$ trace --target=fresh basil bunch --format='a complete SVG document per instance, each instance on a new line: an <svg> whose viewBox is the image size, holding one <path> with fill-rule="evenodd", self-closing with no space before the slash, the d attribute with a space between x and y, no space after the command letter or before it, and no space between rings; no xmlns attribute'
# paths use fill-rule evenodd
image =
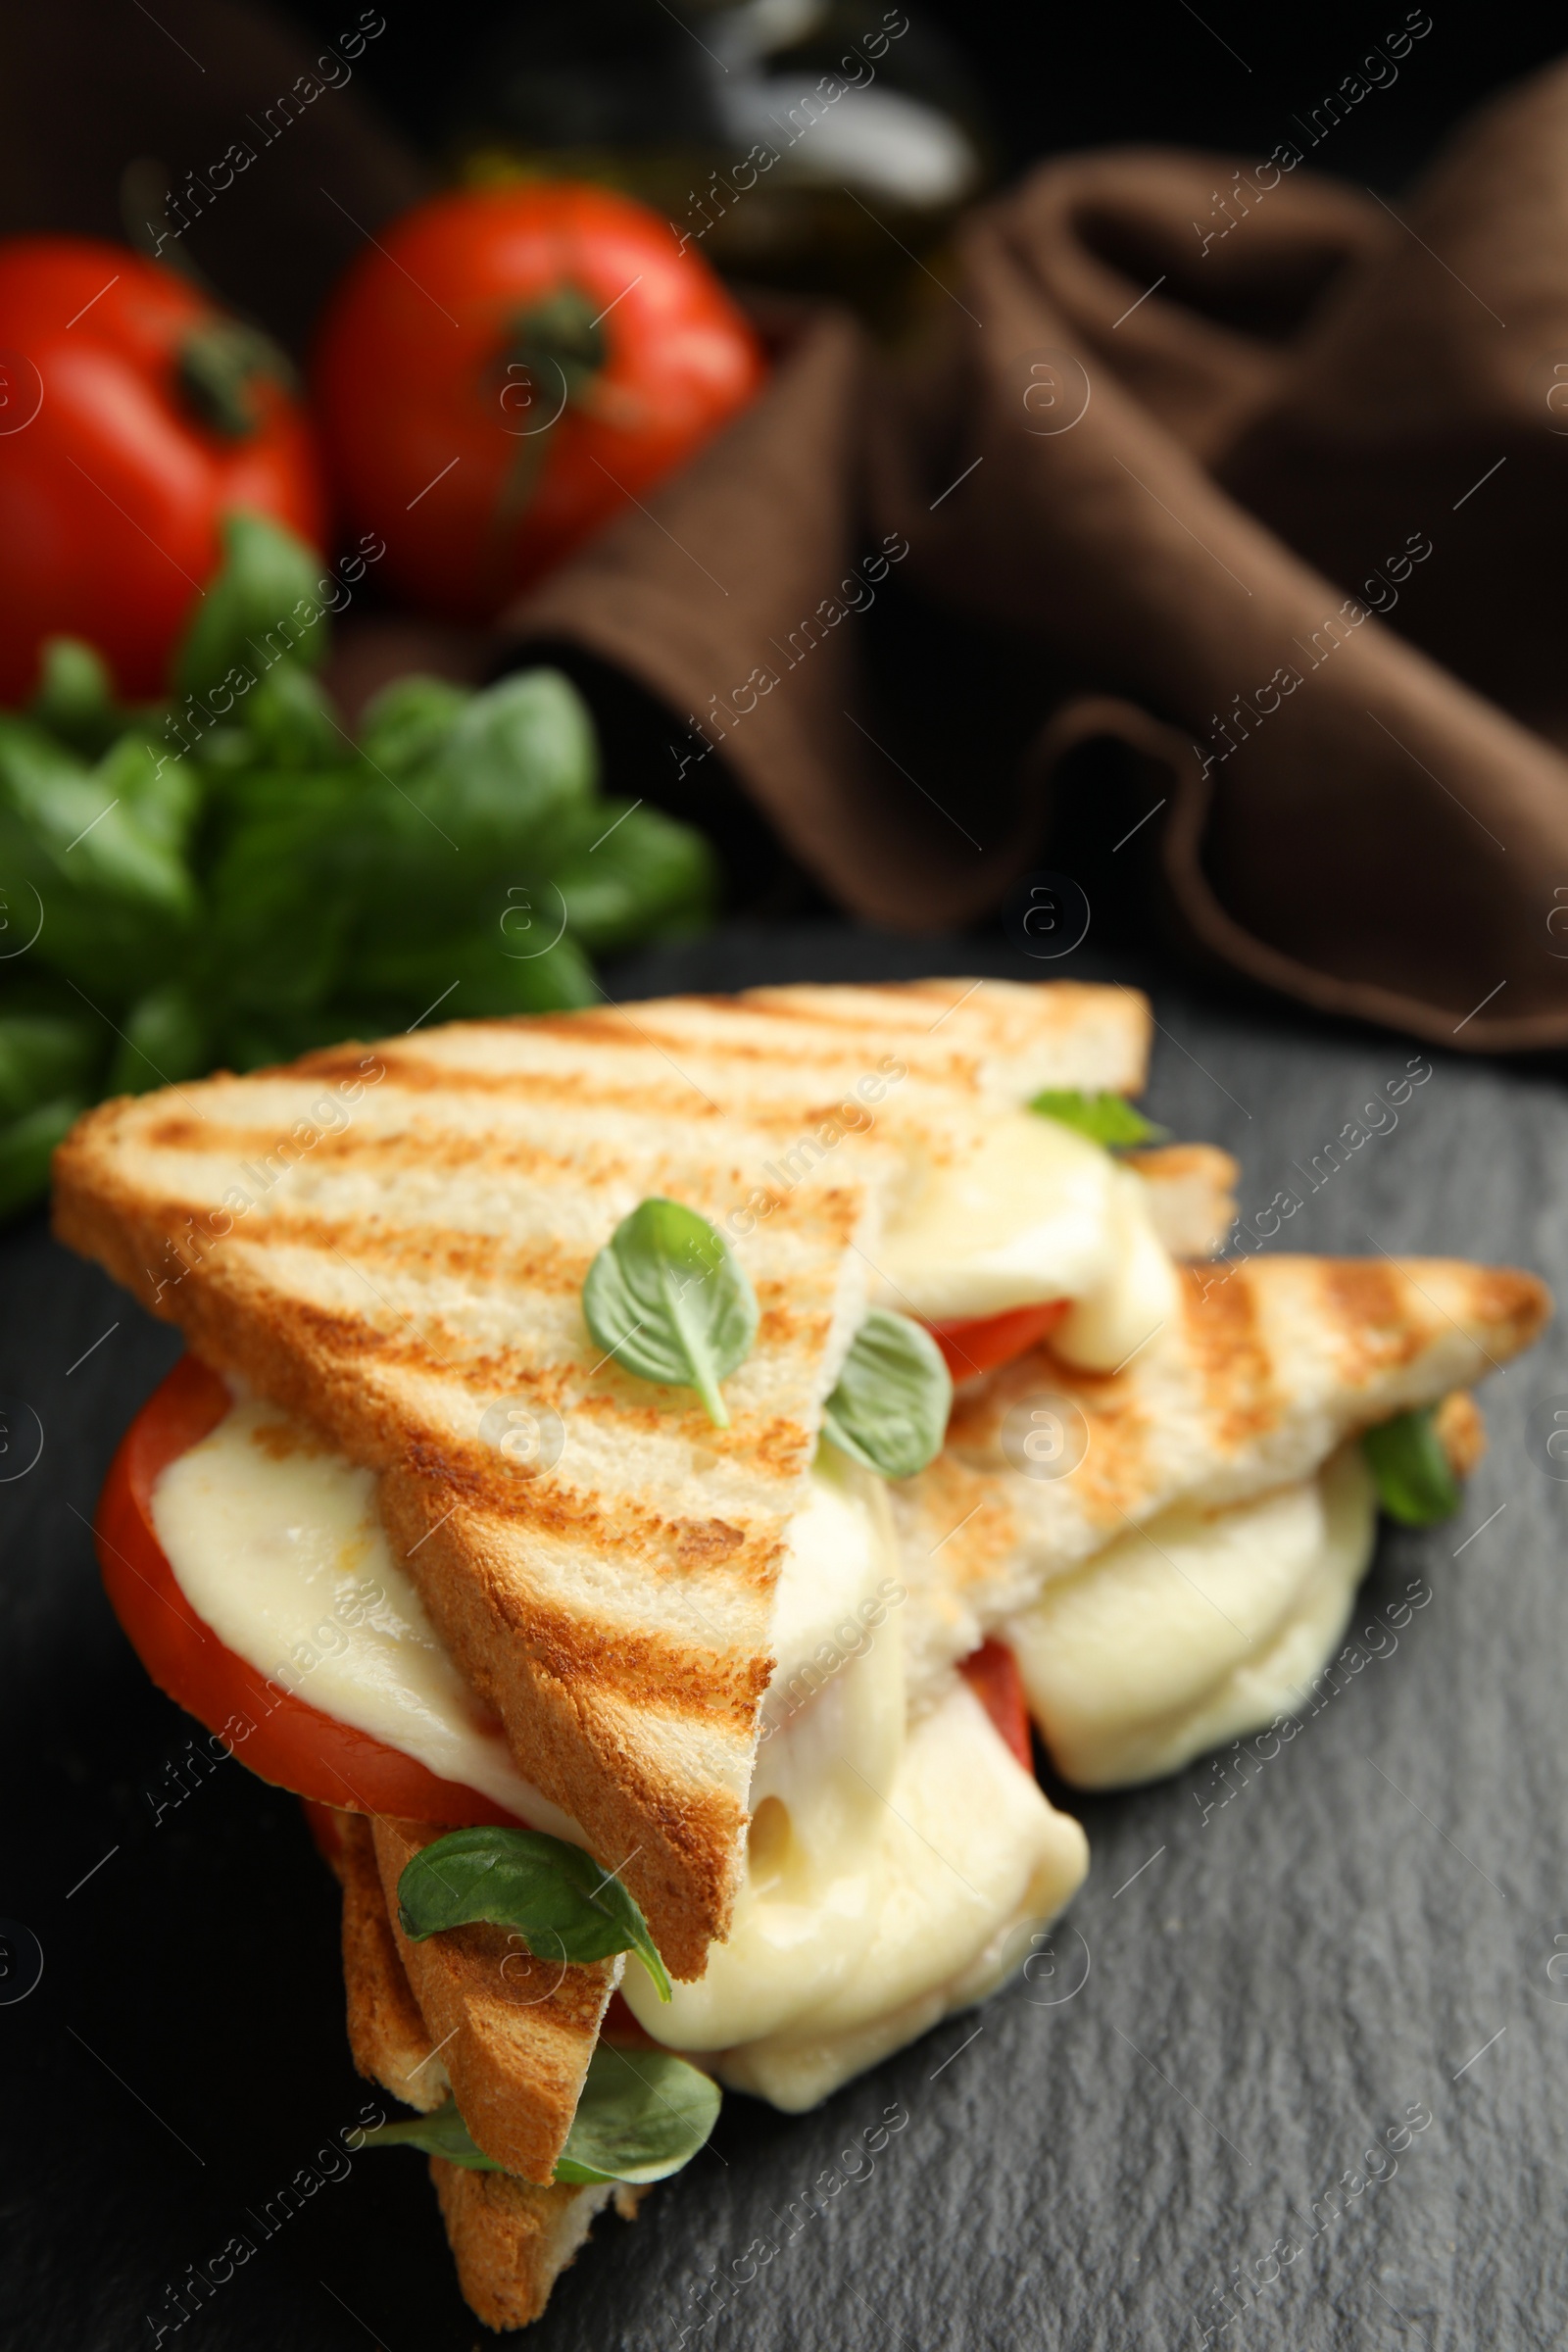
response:
<svg viewBox="0 0 1568 2352"><path fill-rule="evenodd" d="M604 1870L584 1849L541 1833L500 1826L477 1826L453 1831L427 1844L407 1863L398 1885L400 1926L414 1941L468 1923L483 1922L518 1931L533 1955L548 1961L589 1962L630 1949L643 1961L662 2001L671 1998L669 1980L639 1905L614 1874Z"/></svg>
<svg viewBox="0 0 1568 2352"><path fill-rule="evenodd" d="M1111 1091L1045 1090L1032 1099L1028 1108L1072 1129L1092 1142L1106 1148L1124 1148L1161 1140L1169 1132L1150 1121L1125 1096Z"/></svg>
<svg viewBox="0 0 1568 2352"><path fill-rule="evenodd" d="M1436 1428L1435 1407L1416 1408L1362 1433L1361 1446L1372 1473L1382 1510L1398 1522L1412 1526L1433 1525L1453 1515L1462 1500L1461 1491Z"/></svg>
<svg viewBox="0 0 1568 2352"><path fill-rule="evenodd" d="M327 620L315 602L318 558L271 521L237 514L225 523L225 556L177 655L173 701L134 711L117 707L105 665L91 647L62 638L48 648L40 689L26 713L0 712L0 1215L42 1193L51 1148L91 1100L193 1077L216 1065L247 1069L343 1039L404 1029L440 1005L443 1018L558 1009L596 1001L590 956L702 927L714 905L715 863L702 836L652 809L599 797L597 750L587 710L564 676L541 667L474 693L429 677L403 678L369 705L355 743L314 674L325 651Z"/></svg>
<svg viewBox="0 0 1568 2352"><path fill-rule="evenodd" d="M730 1426L719 1384L750 1354L760 1313L750 1281L719 1233L699 1212L672 1200L656 1198L642 1201L618 1226L592 1262L581 1293L584 1317L594 1343L624 1369L649 1382L695 1388L715 1427Z"/></svg>
<svg viewBox="0 0 1568 2352"><path fill-rule="evenodd" d="M823 1434L847 1455L890 1479L912 1477L937 1455L944 1443L953 1395L952 1378L936 1342L922 1326L893 1311L873 1308L862 1322L824 1409Z"/></svg>
<svg viewBox="0 0 1568 2352"><path fill-rule="evenodd" d="M575 2184L613 2181L642 2185L667 2178L690 2162L710 2135L722 2100L719 2086L709 2075L667 2051L627 2050L601 2041L594 2050L567 2140L553 2174L556 2182ZM411 2145L471 2170L505 2170L477 2147L453 2100L433 2112L365 2132L366 2146Z"/></svg>

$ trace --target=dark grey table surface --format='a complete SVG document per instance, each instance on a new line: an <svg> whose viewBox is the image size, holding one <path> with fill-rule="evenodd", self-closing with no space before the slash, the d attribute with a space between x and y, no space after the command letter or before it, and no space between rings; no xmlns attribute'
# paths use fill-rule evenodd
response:
<svg viewBox="0 0 1568 2352"><path fill-rule="evenodd" d="M1556 1333L1484 1392L1493 1446L1452 1527L1385 1536L1351 1631L1382 1624L1415 1578L1432 1596L1277 1756L1223 1785L1208 1762L1144 1792L1070 1802L1090 1830L1092 1877L1030 1979L904 2052L802 2119L730 2097L711 2148L626 2226L607 2216L530 2340L540 2352L728 2342L738 2347L1343 2347L1556 2345L1568 2335L1568 1884L1565 1839L1568 1494L1543 1446L1540 1408L1568 1392L1568 1340ZM179 1346L30 1220L0 1238L0 1378L10 1433L0 1466L0 1729L6 1759L0 1912L42 1945L42 1981L17 2001L24 1938L0 1984L5 2166L0 2340L59 2352L175 2342L230 2351L458 2351L485 2336L459 2299L423 2163L403 2151L315 2164L366 2102L344 2041L335 1896L289 1799L226 1764L178 1805L167 1802L192 1724L146 1684L100 1592L86 1526L115 1442ZM1441 1056L1394 1129L1362 1148L1285 1230L1294 1248L1461 1253L1529 1266L1568 1288L1568 1103L1561 1079ZM1271 1018L1162 984L1151 1106L1178 1134L1223 1142L1243 1160L1243 1209L1263 1205L1406 1062L1408 1043ZM625 991L962 970L1045 974L1004 947L880 941L827 929L726 935L622 972ZM178 2331L167 2291L239 2233L257 2250ZM302 2170L322 2184L268 2238L248 2219ZM869 2169L842 2152L894 2125Z"/></svg>

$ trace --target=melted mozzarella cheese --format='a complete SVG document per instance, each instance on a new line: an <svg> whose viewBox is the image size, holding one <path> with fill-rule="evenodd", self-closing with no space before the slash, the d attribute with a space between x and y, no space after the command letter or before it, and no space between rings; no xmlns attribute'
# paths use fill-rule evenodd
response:
<svg viewBox="0 0 1568 2352"><path fill-rule="evenodd" d="M1008 1629L1031 1707L1054 1761L1067 1778L1087 1788L1123 1786L1174 1772L1207 1748L1262 1727L1299 1706L1303 1692L1340 1639L1374 1546L1377 1498L1358 1445L1343 1447L1316 1477L1251 1501L1209 1512L1179 1504L1111 1544L1016 1618Z"/></svg>
<svg viewBox="0 0 1568 2352"><path fill-rule="evenodd" d="M498 1722L481 1708L439 1640L407 1572L394 1560L376 1510L374 1474L317 1445L309 1433L264 1402L238 1402L209 1436L166 1467L152 1494L153 1525L177 1582L196 1612L224 1644L284 1690L419 1761L438 1777L478 1791L540 1830L580 1844L587 1842L577 1825L517 1774Z"/></svg>
<svg viewBox="0 0 1568 2352"><path fill-rule="evenodd" d="M1052 1340L1058 1352L1091 1369L1112 1369L1172 1312L1175 1273L1151 1222L1146 1187L1101 1149L1058 1122L1026 1110L978 1118L938 1156L927 1148L914 1153L877 1250L878 1301L934 1323L989 1316L1065 1297L1079 1302Z"/></svg>
<svg viewBox="0 0 1568 2352"><path fill-rule="evenodd" d="M1050 1806L956 1675L912 1729L907 1718L900 1623L885 1603L894 1557L884 1484L824 1446L806 1504L793 1521L773 1613L775 1668L754 1780L748 1863L728 1941L710 1951L707 1974L661 2004L639 1963L629 1964L623 1990L648 2032L672 2048L714 2053L722 2079L793 2111L806 2108L953 2009L982 1997L1026 1957L1028 1935L1065 1903L1088 1868L1084 1832ZM152 1498L155 1529L183 1592L221 1641L276 1684L555 1835L584 1844L582 1831L515 1773L498 1726L477 1707L390 1549L375 1508L374 1481L266 1403L245 1401L161 1476Z"/></svg>
<svg viewBox="0 0 1568 2352"><path fill-rule="evenodd" d="M814 2105L842 2082L921 2032L950 2009L979 1998L1024 1958L1028 1930L1060 1909L1087 1870L1087 1844L1079 1825L1054 1812L1007 1750L978 1702L956 1676L918 1724L907 1726L900 1631L895 1621L865 1634L859 1652L810 1689L807 1665L823 1651L842 1658L844 1618L875 1589L890 1556L881 1486L824 1450L809 1507L796 1520L775 1604L775 1692L804 1693L761 1745L752 1786L748 1864L727 1941L711 1950L705 1975L661 2004L639 1963L629 1966L622 1989L644 2029L671 2048L715 2053L721 2078L792 2111Z"/></svg>

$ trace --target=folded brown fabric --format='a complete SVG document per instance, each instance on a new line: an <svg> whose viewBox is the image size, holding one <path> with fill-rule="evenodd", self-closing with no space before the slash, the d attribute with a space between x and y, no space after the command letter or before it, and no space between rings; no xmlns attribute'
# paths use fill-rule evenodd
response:
<svg viewBox="0 0 1568 2352"><path fill-rule="evenodd" d="M887 361L847 320L823 317L793 336L764 398L691 468L508 616L513 641L572 641L630 671L671 711L671 770L717 756L834 896L866 919L908 929L972 919L1039 859L1068 752L1092 736L1118 739L1141 765L1164 908L1187 943L1249 979L1324 1009L1396 1025L1463 1050L1568 1044L1568 704L1553 658L1563 632L1554 540L1568 507L1568 74L1557 68L1487 110L1398 208L1313 177L1288 148L1266 167L1176 153L1106 152L1056 162L969 221L917 349ZM899 701L882 690L871 607L893 596L938 675ZM1013 777L996 787L996 695L1011 701Z"/></svg>

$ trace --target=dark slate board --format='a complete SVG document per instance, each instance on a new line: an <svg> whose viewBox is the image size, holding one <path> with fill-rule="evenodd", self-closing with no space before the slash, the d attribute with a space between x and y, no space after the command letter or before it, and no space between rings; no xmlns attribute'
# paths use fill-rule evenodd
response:
<svg viewBox="0 0 1568 2352"><path fill-rule="evenodd" d="M1077 1803L1094 1846L1093 1877L1029 1981L944 2028L801 2120L732 2097L711 2149L627 2227L609 2216L531 2340L543 2352L727 2341L739 2347L1008 2347L1549 2345L1566 2333L1568 1907L1561 1793L1568 1777L1568 1601L1559 1565L1568 1491L1550 1476L1538 1412L1568 1394L1568 1341L1556 1335L1487 1392L1494 1447L1453 1529L1385 1537L1354 1626L1382 1626L1415 1578L1433 1596L1279 1755L1219 1780L1209 1762L1149 1791ZM466 2352L484 2335L459 2299L423 2166L410 2155L361 2156L267 2237L252 2217L364 2109L343 2038L334 1895L289 1801L227 1764L153 1821L193 1727L146 1684L100 1594L85 1526L117 1436L178 1347L33 1222L0 1241L0 1387L13 1401L5 1466L25 1460L38 1415L42 1458L0 1488L6 1819L0 1912L37 1936L45 1965L36 1990L0 2010L8 2164L0 2333L52 2352L153 2344L173 2284L242 2232L257 2249L176 2336L223 2352L385 2346L388 2352ZM1284 1234L1293 1248L1465 1252L1534 1267L1568 1286L1568 1111L1560 1079L1442 1058L1397 1122L1310 1197ZM1179 1134L1214 1138L1241 1154L1246 1210L1266 1204L1408 1059L1406 1042L1264 1018L1163 985L1152 1105ZM626 993L789 977L860 978L951 968L1043 974L1004 948L875 941L827 930L727 936L625 973Z"/></svg>

